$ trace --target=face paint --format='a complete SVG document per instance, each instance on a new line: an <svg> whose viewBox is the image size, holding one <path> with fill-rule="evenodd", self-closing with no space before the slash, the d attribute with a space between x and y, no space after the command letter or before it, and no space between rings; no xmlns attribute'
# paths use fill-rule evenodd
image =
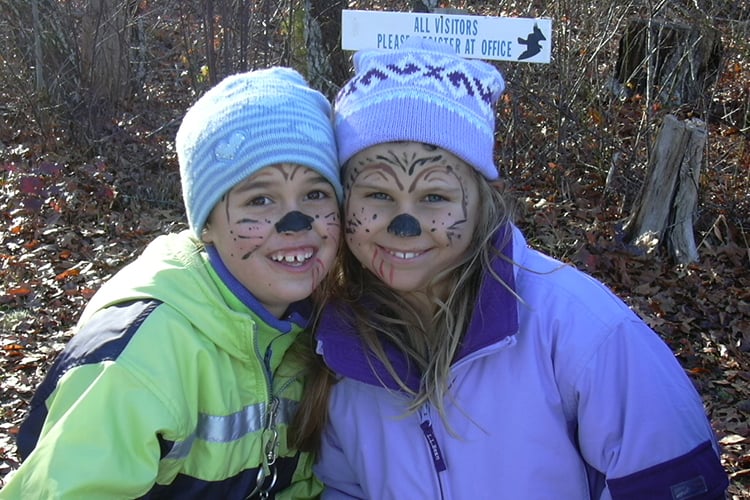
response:
<svg viewBox="0 0 750 500"><path fill-rule="evenodd" d="M306 167L284 164L264 168L230 190L213 209L203 239L207 244L213 244L230 272L274 315L281 317L290 304L308 297L318 285L330 268L335 257L340 235L339 209L333 187L318 173Z"/></svg>
<svg viewBox="0 0 750 500"><path fill-rule="evenodd" d="M447 151L412 142L401 142L377 145L360 152L348 162L345 179L347 196L345 207L347 244L359 261L372 272L393 288L406 292L423 290L442 271L458 264L466 254L476 223L476 215L479 205L477 181L470 166Z"/></svg>
<svg viewBox="0 0 750 500"><path fill-rule="evenodd" d="M279 221L275 225L276 230L278 233L295 232L312 229L312 222L315 220L311 217L298 211L293 211L288 213Z"/></svg>
<svg viewBox="0 0 750 500"><path fill-rule="evenodd" d="M421 233L421 228L418 220L409 214L400 214L395 217L388 226L388 232L399 237L408 237L419 236Z"/></svg>

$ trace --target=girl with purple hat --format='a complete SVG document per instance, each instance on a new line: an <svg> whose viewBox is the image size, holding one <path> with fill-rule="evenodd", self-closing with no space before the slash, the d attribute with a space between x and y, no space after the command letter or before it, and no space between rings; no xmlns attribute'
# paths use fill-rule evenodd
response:
<svg viewBox="0 0 750 500"><path fill-rule="evenodd" d="M412 38L398 51L364 51L355 55L355 76L342 88L335 103L334 120L345 195L345 248L335 292L317 326L317 350L322 361L302 403L307 426L298 437L307 448L321 447L315 471L327 487L322 498L519 499L722 499L729 481L719 461L719 449L698 393L666 344L630 309L598 281L529 247L513 221L510 206L495 184L498 173L493 161L495 104L505 87L500 73L487 63L462 59L451 48Z"/></svg>

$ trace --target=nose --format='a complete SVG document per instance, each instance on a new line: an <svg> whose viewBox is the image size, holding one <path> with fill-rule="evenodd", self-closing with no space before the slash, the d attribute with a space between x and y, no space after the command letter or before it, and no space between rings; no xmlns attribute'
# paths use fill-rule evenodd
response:
<svg viewBox="0 0 750 500"><path fill-rule="evenodd" d="M400 214L392 220L387 229L388 232L398 237L413 237L421 235L421 229L419 221L409 214Z"/></svg>
<svg viewBox="0 0 750 500"><path fill-rule="evenodd" d="M282 233L297 232L305 230L311 230L312 226L313 218L299 211L291 211L282 217L275 225L275 227L278 233Z"/></svg>

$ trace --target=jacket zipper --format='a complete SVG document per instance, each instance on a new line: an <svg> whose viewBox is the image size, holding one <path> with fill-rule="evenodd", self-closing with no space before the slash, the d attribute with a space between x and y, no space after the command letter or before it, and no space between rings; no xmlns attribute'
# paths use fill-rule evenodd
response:
<svg viewBox="0 0 750 500"><path fill-rule="evenodd" d="M446 464L431 423L428 406L426 404L419 408L420 427L426 440L436 474L436 478L440 493L440 498L444 500L445 496L443 489L442 478L440 473L448 469Z"/></svg>
<svg viewBox="0 0 750 500"><path fill-rule="evenodd" d="M261 355L258 342L257 325L254 325L254 346L257 358L262 360L263 371L267 392L267 403L263 429L261 434L262 444L262 458L256 478L256 488L245 498L249 499L257 494L262 499L268 498L270 492L276 484L278 476L278 471L275 465L279 447L278 436L278 431L276 427L276 422L280 401L273 391L273 378L270 365L272 354L271 342L265 354ZM271 481L269 486L264 486L265 481L270 475Z"/></svg>

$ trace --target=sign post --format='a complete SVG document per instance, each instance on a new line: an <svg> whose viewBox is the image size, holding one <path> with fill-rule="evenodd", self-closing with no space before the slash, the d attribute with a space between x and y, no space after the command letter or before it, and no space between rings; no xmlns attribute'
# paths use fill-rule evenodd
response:
<svg viewBox="0 0 750 500"><path fill-rule="evenodd" d="M536 63L549 63L551 55L552 23L550 19L540 18L511 18L433 13L342 10L342 46L343 50L381 49L386 50L397 49L410 36L420 36L453 46L457 54L467 58Z"/></svg>

